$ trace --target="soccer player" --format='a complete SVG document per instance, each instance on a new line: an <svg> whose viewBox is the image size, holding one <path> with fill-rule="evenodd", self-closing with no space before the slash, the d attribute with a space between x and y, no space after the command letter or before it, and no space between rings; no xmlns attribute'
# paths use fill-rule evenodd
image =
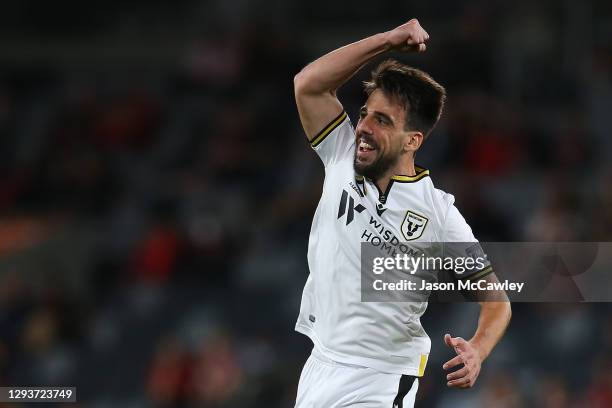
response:
<svg viewBox="0 0 612 408"><path fill-rule="evenodd" d="M477 242L470 228L455 206L453 196L434 188L429 171L414 164L415 153L430 134L441 114L445 98L445 89L424 72L392 60L381 63L373 72L371 80L365 84L367 99L360 111L357 126L353 127L336 94L337 90L371 59L387 51L424 52L429 35L415 18L398 27L342 47L313 61L294 77L296 102L303 127L310 143L325 165L325 181L321 199L316 210L309 239L308 258L310 273L304 289L296 330L310 337L314 346L300 377L296 403L297 408L370 407L413 407L419 378L423 375L431 343L419 320L427 307L427 302L360 302L360 245L362 241ZM457 388L468 388L474 385L483 362L503 335L511 314L509 302L481 302L479 322L474 335L469 341L446 334L444 341L457 355L442 366L451 371L447 376L447 386ZM492 271L490 267L469 275L470 279L480 278Z"/></svg>

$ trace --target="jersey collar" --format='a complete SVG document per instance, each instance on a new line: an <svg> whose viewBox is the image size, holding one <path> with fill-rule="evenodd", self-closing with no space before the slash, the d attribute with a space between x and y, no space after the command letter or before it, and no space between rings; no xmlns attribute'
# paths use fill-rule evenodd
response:
<svg viewBox="0 0 612 408"><path fill-rule="evenodd" d="M414 176L402 175L395 175L391 176L391 180L401 182L407 183L414 182L418 181L425 177L429 177L429 170L420 166L415 165L415 170L416 174ZM356 175L356 180L359 182L363 182L365 178L360 175ZM368 178L367 181L374 182Z"/></svg>
<svg viewBox="0 0 612 408"><path fill-rule="evenodd" d="M416 174L414 176L400 175L395 175L391 176L391 180L397 181L398 182L402 182L406 183L415 182L425 177L429 177L429 170L422 167L418 166L415 165L415 170Z"/></svg>
<svg viewBox="0 0 612 408"><path fill-rule="evenodd" d="M416 182L426 177L429 177L429 170L420 166L415 165L415 171L417 173L413 176L401 175L393 175L390 180L385 191L384 192L379 189L377 184L372 180L368 178L367 180L373 184L376 188L378 190L380 203L385 204L394 182L407 183L411 183ZM356 175L356 181L362 186L364 195L366 195L365 182L366 178L360 175Z"/></svg>

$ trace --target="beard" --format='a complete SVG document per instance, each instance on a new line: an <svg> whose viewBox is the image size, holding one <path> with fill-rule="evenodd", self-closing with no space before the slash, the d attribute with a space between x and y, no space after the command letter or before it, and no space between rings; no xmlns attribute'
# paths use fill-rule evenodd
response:
<svg viewBox="0 0 612 408"><path fill-rule="evenodd" d="M372 163L368 164L360 163L357 159L357 152L358 146L356 146L354 156L354 169L356 173L369 179L376 180L382 176L393 166L397 163L400 157L400 153L389 152L389 154L378 156Z"/></svg>

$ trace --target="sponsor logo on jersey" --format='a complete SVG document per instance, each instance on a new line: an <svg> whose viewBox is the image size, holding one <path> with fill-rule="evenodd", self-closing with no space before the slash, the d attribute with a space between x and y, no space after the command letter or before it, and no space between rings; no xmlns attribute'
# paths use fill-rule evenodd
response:
<svg viewBox="0 0 612 408"><path fill-rule="evenodd" d="M414 240L418 238L422 235L425 228L427 224L428 220L427 218L414 212L409 210L407 212L403 222L401 226L401 231L404 237L407 241Z"/></svg>
<svg viewBox="0 0 612 408"><path fill-rule="evenodd" d="M345 190L343 190L340 202L337 219L341 219L346 213L346 225L348 226L354 219L354 215L355 211L359 213L363 212L366 208L360 204L355 205L354 198Z"/></svg>
<svg viewBox="0 0 612 408"><path fill-rule="evenodd" d="M370 216L369 228L364 229L361 235L362 242L367 242L378 248L390 256L395 256L399 253L407 254L411 256L415 256L419 255L420 251L400 242L390 229L384 227L382 223L377 221L373 216Z"/></svg>

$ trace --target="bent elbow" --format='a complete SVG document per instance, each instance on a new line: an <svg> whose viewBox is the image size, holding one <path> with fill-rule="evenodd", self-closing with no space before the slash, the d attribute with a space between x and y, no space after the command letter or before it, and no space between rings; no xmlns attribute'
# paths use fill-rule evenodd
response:
<svg viewBox="0 0 612 408"><path fill-rule="evenodd" d="M296 95L300 94L305 92L306 82L305 76L303 70L302 70L295 75L293 80L294 86L294 91Z"/></svg>
<svg viewBox="0 0 612 408"><path fill-rule="evenodd" d="M305 96L328 96L336 97L336 89L329 89L316 75L316 74L305 69L303 69L294 76L294 92L296 97Z"/></svg>

